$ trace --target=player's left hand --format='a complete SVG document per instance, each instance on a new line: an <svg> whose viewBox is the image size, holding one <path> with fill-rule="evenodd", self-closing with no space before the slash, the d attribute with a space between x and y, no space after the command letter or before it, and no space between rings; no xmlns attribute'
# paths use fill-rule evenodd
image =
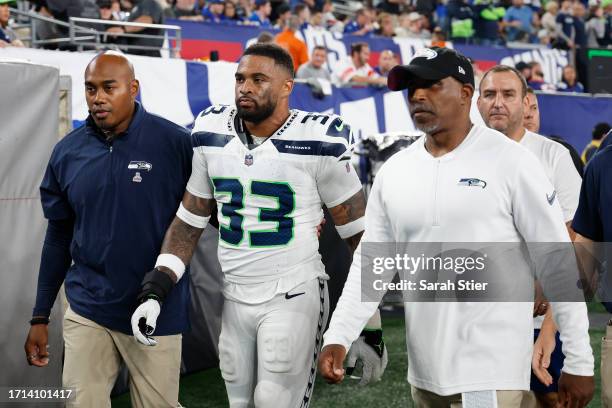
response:
<svg viewBox="0 0 612 408"><path fill-rule="evenodd" d="M364 330L358 339L354 341L347 355L347 374L351 374L355 367L358 360L362 360L363 370L361 380L358 384L363 386L369 383L379 381L383 374L388 362L388 355L386 347L384 343L381 328L374 330Z"/></svg>
<svg viewBox="0 0 612 408"><path fill-rule="evenodd" d="M154 346L158 343L152 336L156 326L156 322L161 310L160 304L157 300L151 299L147 299L136 309L131 318L131 323L133 334L137 341L145 345Z"/></svg>
<svg viewBox="0 0 612 408"><path fill-rule="evenodd" d="M593 396L595 387L594 382L594 377L590 376L584 376L572 375L564 372L563 371L559 380L558 389L559 396L558 399L557 408L581 408L586 406L591 400Z"/></svg>

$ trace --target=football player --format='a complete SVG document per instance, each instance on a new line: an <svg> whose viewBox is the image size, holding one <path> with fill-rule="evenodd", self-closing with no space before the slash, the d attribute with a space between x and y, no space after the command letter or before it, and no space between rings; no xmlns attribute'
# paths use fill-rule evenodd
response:
<svg viewBox="0 0 612 408"><path fill-rule="evenodd" d="M289 109L288 100L293 87L294 70L290 55L280 47L270 44L257 44L244 51L235 75L235 106L219 105L208 108L197 117L192 134L194 151L193 170L176 217L167 232L155 269L146 275L139 299L141 303L131 319L135 337L144 344L154 345L153 333L156 317L166 295L181 277L216 204L219 223L219 258L224 275L222 326L219 342L220 364L231 407L307 407L312 393L318 354L328 314L326 275L318 250L317 228L323 216L322 204L328 207L339 234L354 251L364 230L365 200L361 184L350 160L353 138L350 128L340 117ZM362 383L380 378L387 359L378 312L355 345L353 352L364 364Z"/></svg>

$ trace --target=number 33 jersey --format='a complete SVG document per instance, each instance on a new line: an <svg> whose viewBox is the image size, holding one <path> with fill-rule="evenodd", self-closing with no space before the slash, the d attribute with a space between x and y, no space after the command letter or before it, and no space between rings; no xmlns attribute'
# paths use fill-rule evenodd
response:
<svg viewBox="0 0 612 408"><path fill-rule="evenodd" d="M332 207L339 205L361 190L362 186L350 160L353 138L350 127L337 116L291 110L288 119L276 132L257 147L250 149L241 141L236 126L241 127L234 106L218 105L204 110L196 120L192 134L192 142L194 150L192 173L186 190L197 197L216 199L219 224L219 239L218 256L224 275L224 296L233 300L248 303L259 303L269 300L276 294L286 292L303 282L319 277L326 277L319 253L316 229L323 217L322 204Z"/></svg>

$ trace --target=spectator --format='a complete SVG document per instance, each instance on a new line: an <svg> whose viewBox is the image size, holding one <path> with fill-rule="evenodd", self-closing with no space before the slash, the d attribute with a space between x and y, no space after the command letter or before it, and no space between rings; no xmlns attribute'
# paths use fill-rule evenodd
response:
<svg viewBox="0 0 612 408"><path fill-rule="evenodd" d="M224 11L225 21L230 22L237 23L242 21L242 19L238 14L236 5L233 1L229 0L227 2L226 0Z"/></svg>
<svg viewBox="0 0 612 408"><path fill-rule="evenodd" d="M603 48L612 45L612 0L602 0L601 5L604 10L605 21L606 20L604 37L600 44Z"/></svg>
<svg viewBox="0 0 612 408"><path fill-rule="evenodd" d="M301 79L305 79L316 78L331 81L331 76L328 70L324 66L327 56L327 49L323 46L318 45L313 48L310 61L300 66L300 67L297 71L296 78Z"/></svg>
<svg viewBox="0 0 612 408"><path fill-rule="evenodd" d="M298 16L294 15L289 17L289 21L283 32L279 33L275 38L275 42L282 47L286 49L292 58L294 66L294 70L297 70L300 66L308 61L308 48L304 42L296 37L295 34L299 29L300 25L300 20Z"/></svg>
<svg viewBox="0 0 612 408"><path fill-rule="evenodd" d="M566 49L574 47L575 30L574 17L573 18L572 4L570 1L566 0L561 3L561 11L557 14L556 18L557 28L559 33L562 33L562 39L565 41L559 41L556 48Z"/></svg>
<svg viewBox="0 0 612 408"><path fill-rule="evenodd" d="M469 42L474 34L473 24L474 15L471 7L466 0L449 0L448 5L447 3L448 20L450 24L450 33L452 41L459 43Z"/></svg>
<svg viewBox="0 0 612 408"><path fill-rule="evenodd" d="M542 29L538 35L540 37L546 37L549 39L548 43L555 48L566 48L569 46L574 46L572 40L566 36L561 27L557 21L557 17L559 13L559 4L555 1L550 1L545 5L546 11L542 17L541 22Z"/></svg>
<svg viewBox="0 0 612 408"><path fill-rule="evenodd" d="M224 0L209 0L209 5L202 10L202 15L205 21L215 23L219 23L225 20L224 7L225 9Z"/></svg>
<svg viewBox="0 0 612 408"><path fill-rule="evenodd" d="M507 36L507 41L531 42L531 35L533 34L534 12L529 6L524 5L523 0L512 0L512 5L506 12L504 19Z"/></svg>
<svg viewBox="0 0 612 408"><path fill-rule="evenodd" d="M529 65L531 74L530 77L527 81L528 85L535 90L550 91L555 91L556 87L549 83L545 82L544 78L544 74L541 65L537 62L533 61L528 64Z"/></svg>
<svg viewBox="0 0 612 408"><path fill-rule="evenodd" d="M270 43L274 42L274 35L271 33L267 31L263 31L258 35L256 43Z"/></svg>
<svg viewBox="0 0 612 408"><path fill-rule="evenodd" d="M195 5L196 1L194 0L177 0L173 8L174 14L176 18L180 20L197 21L203 21L204 17L196 9Z"/></svg>
<svg viewBox="0 0 612 408"><path fill-rule="evenodd" d="M539 133L540 125L540 115L538 101L533 88L528 87L526 96L528 105L524 111L523 126L528 130L534 133Z"/></svg>
<svg viewBox="0 0 612 408"><path fill-rule="evenodd" d="M247 21L249 17L252 13L253 8L252 7L251 0L238 0L233 2L236 6L236 11L239 18L243 21Z"/></svg>
<svg viewBox="0 0 612 408"><path fill-rule="evenodd" d="M375 34L380 36L387 37L391 37L395 36L395 16L389 13L383 12L378 17L378 24L379 28L375 30Z"/></svg>
<svg viewBox="0 0 612 408"><path fill-rule="evenodd" d="M162 8L156 0L136 0L127 21L148 24L164 24L164 17ZM109 27L106 32L113 34L120 34L127 33L159 36L159 38L141 38L127 37L127 43L131 46L140 46L157 47L161 49L163 46L163 30L154 28L149 28L125 26L119 27ZM127 52L131 54L157 57L161 56L159 49L155 50L151 49L136 49L130 48Z"/></svg>
<svg viewBox="0 0 612 408"><path fill-rule="evenodd" d="M412 12L407 15L400 16L400 27L396 30L396 34L400 37L414 38L423 39L427 39L431 38L431 33L427 30L423 28L423 22L424 18L419 14L415 12Z"/></svg>
<svg viewBox="0 0 612 408"><path fill-rule="evenodd" d="M362 8L356 11L355 19L346 24L344 28L344 33L347 34L366 36L371 35L374 29L372 22L371 17L369 10L365 8Z"/></svg>
<svg viewBox="0 0 612 408"><path fill-rule="evenodd" d="M611 127L608 123L602 122L595 125L592 132L592 139L582 152L581 158L584 164L586 165L597 151L601 144L604 136L610 131Z"/></svg>
<svg viewBox="0 0 612 408"><path fill-rule="evenodd" d="M557 86L557 91L566 92L583 93L584 89L583 85L577 81L577 75L575 67L568 65L563 68L562 76L562 80Z"/></svg>
<svg viewBox="0 0 612 408"><path fill-rule="evenodd" d="M326 29L323 20L323 15L322 11L314 11L311 16L309 23L309 27L319 31L326 31Z"/></svg>
<svg viewBox="0 0 612 408"><path fill-rule="evenodd" d="M445 48L446 46L446 37L441 27L435 27L433 31L431 41L431 45L432 47L436 47Z"/></svg>
<svg viewBox="0 0 612 408"><path fill-rule="evenodd" d="M527 82L529 82L531 78L531 66L523 61L519 61L515 66L515 67L523 76Z"/></svg>
<svg viewBox="0 0 612 408"><path fill-rule="evenodd" d="M339 64L334 73L336 80L342 85L346 85L351 83L355 84L381 86L386 86L386 78L380 77L368 63L370 55L369 45L364 42L358 42L351 45L351 53L349 59L343 64Z"/></svg>
<svg viewBox="0 0 612 408"><path fill-rule="evenodd" d="M20 47L24 47L24 45L18 38L16 34L13 29L9 27L9 23L10 15L9 4L14 0L0 0L0 49L9 46Z"/></svg>
<svg viewBox="0 0 612 408"><path fill-rule="evenodd" d="M263 28L272 28L272 25L269 19L272 10L270 0L255 0L255 10L253 11L248 19L248 21L255 25L259 26Z"/></svg>
<svg viewBox="0 0 612 408"><path fill-rule="evenodd" d="M325 0L322 10L323 16L323 24L329 31L334 32L338 32L342 33L344 29L344 24L335 17L334 12L334 5L332 0Z"/></svg>
<svg viewBox="0 0 612 408"><path fill-rule="evenodd" d="M398 15L402 12L402 7L405 3L405 0L382 0L376 7L381 12L390 14L394 15Z"/></svg>
<svg viewBox="0 0 612 408"><path fill-rule="evenodd" d="M387 77L391 69L397 65L398 65L397 59L393 51L389 50L383 50L380 54L378 64L374 69L379 76L383 77Z"/></svg>
<svg viewBox="0 0 612 408"><path fill-rule="evenodd" d="M98 0L97 4L99 9L99 19L106 21L119 21L118 16L112 12L113 2L110 0ZM123 37L119 37L112 35L106 34L101 37L101 41L104 43L125 44L127 43L127 39ZM93 28L99 31L103 32L107 30L111 26L106 24L101 24L97 23Z"/></svg>
<svg viewBox="0 0 612 408"><path fill-rule="evenodd" d="M291 15L292 15L290 7L287 4L283 3L278 6L277 10L278 17L274 26L274 28L279 29L281 30L285 28L288 22Z"/></svg>
<svg viewBox="0 0 612 408"><path fill-rule="evenodd" d="M499 45L504 42L500 36L500 22L502 21L505 14L505 9L502 7L497 7L493 5L491 1L486 1L476 2L474 6L474 11L476 15L475 28L475 36L481 45Z"/></svg>
<svg viewBox="0 0 612 408"><path fill-rule="evenodd" d="M603 7L597 6L592 9L591 16L587 22L585 27L586 31L587 41L587 47L592 48L596 48L601 47L604 41L606 29L606 20L604 16Z"/></svg>
<svg viewBox="0 0 612 408"><path fill-rule="evenodd" d="M438 1L434 0L415 0L415 11L424 17L428 22L428 28L433 22L433 16L437 6Z"/></svg>
<svg viewBox="0 0 612 408"><path fill-rule="evenodd" d="M48 40L62 37L64 35L59 30L57 25L49 22L35 19L33 19L32 24L35 29L36 34L35 38L38 40ZM44 17L55 18L48 7L46 0L36 0L34 3L34 11ZM45 44L42 48L49 49L57 49L57 44Z"/></svg>
<svg viewBox="0 0 612 408"><path fill-rule="evenodd" d="M293 11L293 15L297 16L299 21L299 28L300 30L308 28L311 15L309 7L304 4L299 4L294 7Z"/></svg>
<svg viewBox="0 0 612 408"><path fill-rule="evenodd" d="M584 4L578 1L573 4L572 9L574 20L574 44L578 47L586 48L587 42L585 19L586 10Z"/></svg>

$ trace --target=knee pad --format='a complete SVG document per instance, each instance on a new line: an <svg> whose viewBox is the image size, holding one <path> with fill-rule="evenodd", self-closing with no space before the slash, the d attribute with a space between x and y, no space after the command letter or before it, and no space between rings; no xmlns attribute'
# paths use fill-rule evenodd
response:
<svg viewBox="0 0 612 408"><path fill-rule="evenodd" d="M260 350L261 354L260 356L263 363L263 368L267 371L273 373L286 373L291 371L292 365L292 346L290 337L284 333L276 332L278 333L267 333L262 339L262 343Z"/></svg>
<svg viewBox="0 0 612 408"><path fill-rule="evenodd" d="M265 408L288 407L291 405L291 393L283 386L270 381L261 381L256 386L254 394L254 402L256 408Z"/></svg>

